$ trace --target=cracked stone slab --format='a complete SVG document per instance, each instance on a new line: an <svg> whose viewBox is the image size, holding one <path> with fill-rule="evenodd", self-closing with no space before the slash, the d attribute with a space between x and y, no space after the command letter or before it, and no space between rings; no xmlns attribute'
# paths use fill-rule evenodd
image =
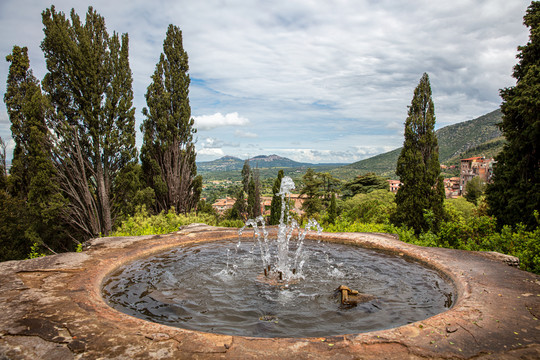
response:
<svg viewBox="0 0 540 360"><path fill-rule="evenodd" d="M197 242L233 239L239 237L236 230L193 224L168 235L95 239L89 242L82 253L67 253L29 260L0 262L0 359L181 359L186 358L209 359L281 359L286 358L305 359L320 358L343 359L396 359L455 358L540 359L540 277L507 265L515 265L515 259L499 254L421 247L401 242L394 236L385 234L347 233L313 235L316 239L373 248L422 263L444 275L454 285L456 301L451 309L427 319L400 327L375 332L316 338L257 338L214 334L182 329L154 323L129 316L110 308L101 297L101 285L105 277L123 264L176 247ZM247 230L242 236L253 237Z"/></svg>

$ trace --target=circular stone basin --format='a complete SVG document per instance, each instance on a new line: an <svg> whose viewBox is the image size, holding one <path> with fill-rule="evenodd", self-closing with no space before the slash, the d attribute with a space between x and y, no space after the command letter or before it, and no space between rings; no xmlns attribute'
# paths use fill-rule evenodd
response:
<svg viewBox="0 0 540 360"><path fill-rule="evenodd" d="M115 271L103 282L102 293L110 306L129 315L159 323L187 329L223 334L259 337L315 337L359 333L392 328L428 318L451 307L454 301L453 286L443 279L439 273L402 257L356 246L308 240L304 243L304 267L289 281L277 281L265 279L257 243L250 241L222 241L191 244L132 262ZM342 305L337 289L341 284L367 295L356 305Z"/></svg>

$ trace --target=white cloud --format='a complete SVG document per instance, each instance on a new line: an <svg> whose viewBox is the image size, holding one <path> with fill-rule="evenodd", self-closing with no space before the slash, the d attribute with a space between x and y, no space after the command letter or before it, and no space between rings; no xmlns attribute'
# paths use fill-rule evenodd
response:
<svg viewBox="0 0 540 360"><path fill-rule="evenodd" d="M527 43L528 30L521 22L530 0L456 0L452 2L379 0L330 2L321 0L307 1L276 0L271 2L232 0L183 1L157 0L153 2L135 0L125 3L95 0L92 5L105 19L109 32L130 33L130 60L134 81L134 104L137 109L137 129L142 121L141 109L146 105L144 95L159 57L168 24L178 25L183 33L184 47L188 53L191 79L190 102L193 114L214 114L195 116L197 129L217 141L213 144L196 144L200 154L220 150L230 156L253 151L251 139L258 135L256 147L270 150L290 146L293 141L299 143L295 160L310 162L314 160L337 161L352 156L346 162L355 161L360 155L353 148L354 144L362 144L376 150L400 145L403 136L395 137L403 126L414 90L423 72L430 74L438 127L471 119L493 110L500 105L498 90L515 84L511 74L516 61L517 46ZM1 0L0 5L0 33L8 34L0 38L0 53L7 55L14 44L28 46L32 69L40 80L47 71L39 45L43 37L41 13L47 6L38 1ZM56 8L68 15L73 6L82 19L88 6L68 0L55 0ZM5 83L9 63L0 61L0 83ZM8 138L9 127L0 127L0 136ZM314 152L315 144L328 150ZM365 139L375 134L376 143ZM4 95L5 87L0 89L0 97Z"/></svg>
<svg viewBox="0 0 540 360"><path fill-rule="evenodd" d="M225 154L221 148L204 148L197 151L197 155L205 156L210 157L221 157L225 155Z"/></svg>
<svg viewBox="0 0 540 360"><path fill-rule="evenodd" d="M257 138L258 136L257 134L250 132L242 130L236 130L235 132L235 136L243 138Z"/></svg>
<svg viewBox="0 0 540 360"><path fill-rule="evenodd" d="M194 117L195 123L195 127L199 130L209 130L214 129L219 127L234 126L243 126L249 124L249 119L239 116L238 112L229 113L224 115L219 112L212 115L206 115L198 116Z"/></svg>

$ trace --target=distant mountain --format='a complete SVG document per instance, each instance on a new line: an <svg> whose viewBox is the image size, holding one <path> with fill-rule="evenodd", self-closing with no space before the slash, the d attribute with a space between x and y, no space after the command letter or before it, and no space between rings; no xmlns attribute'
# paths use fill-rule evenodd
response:
<svg viewBox="0 0 540 360"><path fill-rule="evenodd" d="M259 155L249 159L250 166L253 168L257 167L261 169L272 168L297 168L320 167L338 167L346 164L317 164L297 162L288 158L272 154L274 155ZM245 161L232 156L225 156L216 160L205 162L197 162L197 169L199 173L219 172L228 171L241 171Z"/></svg>
<svg viewBox="0 0 540 360"><path fill-rule="evenodd" d="M500 109L494 111L475 119L447 126L436 131L439 145L439 157L441 163L445 163L452 158L460 155L471 149L479 146L494 139L502 137L502 133L496 125L502 121L502 113Z"/></svg>
<svg viewBox="0 0 540 360"><path fill-rule="evenodd" d="M202 162L196 162L197 167L197 171L200 173L215 171L231 171L239 169L241 170L243 166L244 161L239 158L231 156L226 156L212 161Z"/></svg>
<svg viewBox="0 0 540 360"><path fill-rule="evenodd" d="M505 141L500 130L498 129L497 124L501 122L502 116L500 109L494 111L475 119L447 126L436 131L439 147L439 160L441 164L451 165L458 164L460 159L473 156L484 156L488 157L495 156L500 150ZM401 152L401 148L385 153L347 165L341 168L330 171L334 176L343 177L343 174L353 174L370 172L374 172L382 176L394 177L397 160Z"/></svg>

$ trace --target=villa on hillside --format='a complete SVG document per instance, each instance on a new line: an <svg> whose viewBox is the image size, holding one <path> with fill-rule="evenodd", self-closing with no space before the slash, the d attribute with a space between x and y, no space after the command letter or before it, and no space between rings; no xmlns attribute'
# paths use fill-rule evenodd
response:
<svg viewBox="0 0 540 360"><path fill-rule="evenodd" d="M396 194L399 188L402 184L400 180L387 180L389 184L389 188L392 193Z"/></svg>
<svg viewBox="0 0 540 360"><path fill-rule="evenodd" d="M235 198L227 197L224 199L217 199L212 205L212 206L219 214L223 214L226 211L232 208L236 200Z"/></svg>
<svg viewBox="0 0 540 360"><path fill-rule="evenodd" d="M444 181L445 192L446 198L456 198L460 196L460 177L453 177L449 178L445 178Z"/></svg>
<svg viewBox="0 0 540 360"><path fill-rule="evenodd" d="M227 197L226 198L218 199L211 206L220 214L224 214L228 210L232 208L236 200L235 198ZM294 194L290 194L290 201L292 202L293 208L290 210L301 216L304 212L302 210L302 205L307 197L306 195ZM270 212L272 197L266 196L261 196L261 214L268 216L270 215Z"/></svg>
<svg viewBox="0 0 540 360"><path fill-rule="evenodd" d="M460 174L460 195L464 195L466 186L467 183L475 177L479 177L486 183L490 183L493 173L493 166L495 162L493 158L487 159L484 157L472 157L465 159L461 159Z"/></svg>

